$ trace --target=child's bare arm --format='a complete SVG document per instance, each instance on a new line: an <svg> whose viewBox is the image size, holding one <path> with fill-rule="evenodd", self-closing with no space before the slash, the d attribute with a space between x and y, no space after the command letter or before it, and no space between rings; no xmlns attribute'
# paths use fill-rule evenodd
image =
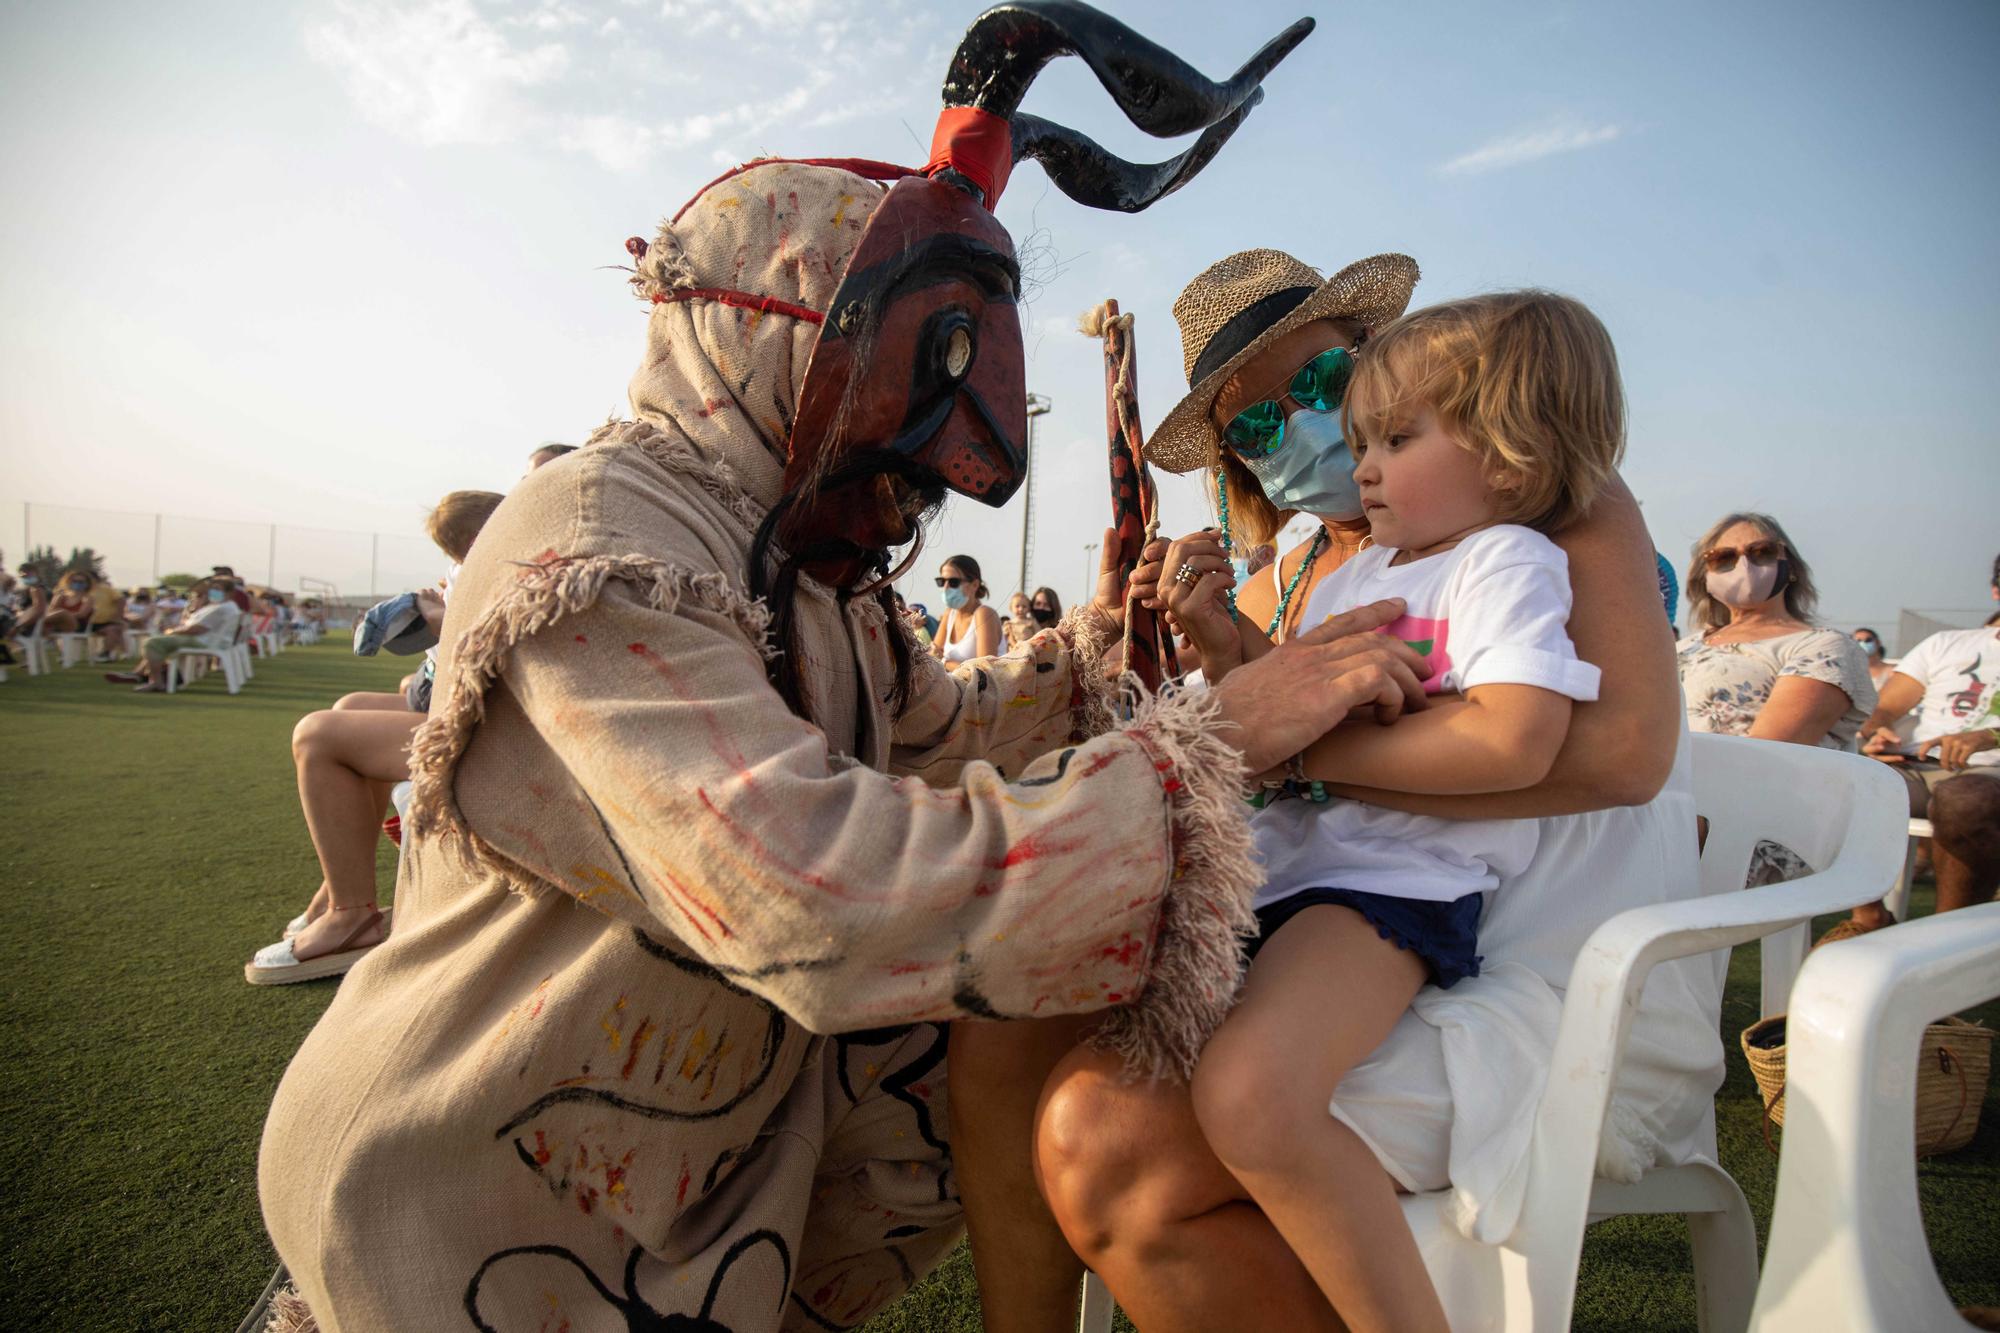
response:
<svg viewBox="0 0 2000 1333"><path fill-rule="evenodd" d="M1363 787L1432 794L1467 794L1512 791L1533 786L1546 777L1566 737L1573 701L1560 693L1529 685L1495 684L1472 688L1463 705L1411 714L1390 728L1350 722L1326 734L1303 753L1303 767L1308 778Z"/></svg>

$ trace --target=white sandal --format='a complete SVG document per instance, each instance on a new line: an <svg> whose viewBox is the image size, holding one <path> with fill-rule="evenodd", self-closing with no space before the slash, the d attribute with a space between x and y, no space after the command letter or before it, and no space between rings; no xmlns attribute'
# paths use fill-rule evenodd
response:
<svg viewBox="0 0 2000 1333"><path fill-rule="evenodd" d="M382 939L364 946L339 950L304 960L297 959L293 939L289 937L259 950L245 966L245 979L249 984L262 986L290 984L342 975L387 939L386 914L370 907L371 918L349 936L349 941L363 934L378 922L384 927ZM334 911L352 909L328 909Z"/></svg>

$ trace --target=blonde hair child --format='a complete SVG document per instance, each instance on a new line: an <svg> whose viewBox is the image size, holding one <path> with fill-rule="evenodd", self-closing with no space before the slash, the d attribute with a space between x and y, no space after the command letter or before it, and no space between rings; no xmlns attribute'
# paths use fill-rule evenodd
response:
<svg viewBox="0 0 2000 1333"><path fill-rule="evenodd" d="M1405 613L1383 631L1404 641L1405 693L1446 696L1387 727L1349 721L1265 782L1277 794L1251 821L1268 879L1255 902L1260 928L1241 1002L1203 1052L1191 1088L1197 1117L1213 1149L1299 1257L1348 1327L1444 1331L1445 1317L1395 1200L1395 1184L1367 1143L1329 1108L1336 1086L1382 1042L1426 983L1447 988L1478 974L1477 931L1484 897L1527 868L1540 836L1536 820L1443 820L1324 796L1322 781L1415 793L1499 792L1529 787L1546 776L1566 736L1573 702L1596 698L1598 669L1578 659L1565 631L1571 605L1566 557L1542 532L1582 516L1613 474L1623 448L1623 404L1614 349L1601 323L1577 301L1533 290L1483 296L1414 312L1384 328L1361 352L1344 406L1357 483L1374 542L1315 588L1302 623L1392 597ZM1201 644L1212 679L1272 646L1246 616L1234 637ZM1403 1183L1442 1189L1443 1179ZM1203 626L1223 623L1210 607Z"/></svg>

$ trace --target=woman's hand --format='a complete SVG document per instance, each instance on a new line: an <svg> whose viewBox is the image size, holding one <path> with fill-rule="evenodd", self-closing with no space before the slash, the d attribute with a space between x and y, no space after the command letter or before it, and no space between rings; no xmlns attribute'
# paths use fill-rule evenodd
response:
<svg viewBox="0 0 2000 1333"><path fill-rule="evenodd" d="M1402 641L1372 632L1403 614L1404 602L1390 599L1356 609L1296 634L1267 655L1236 669L1214 688L1226 736L1243 752L1245 781L1274 768L1336 726L1357 706L1373 706L1379 721L1392 721L1406 709L1422 708L1424 659Z"/></svg>
<svg viewBox="0 0 2000 1333"><path fill-rule="evenodd" d="M1130 580L1133 597L1149 609L1166 610L1162 589L1180 566L1168 563L1170 551L1179 544L1184 551L1206 557L1220 557L1223 570L1231 568L1220 542L1220 532L1214 529L1203 529L1176 542L1166 538L1157 538L1146 545ZM1197 548L1194 544L1206 538L1206 547Z"/></svg>
<svg viewBox="0 0 2000 1333"><path fill-rule="evenodd" d="M1202 659L1205 678L1212 684L1224 677L1244 659L1242 638L1223 594L1236 586L1232 566L1217 537L1206 530L1171 543L1164 554L1161 568L1169 572L1158 593L1172 623L1194 643ZM1185 579L1182 570L1192 571Z"/></svg>

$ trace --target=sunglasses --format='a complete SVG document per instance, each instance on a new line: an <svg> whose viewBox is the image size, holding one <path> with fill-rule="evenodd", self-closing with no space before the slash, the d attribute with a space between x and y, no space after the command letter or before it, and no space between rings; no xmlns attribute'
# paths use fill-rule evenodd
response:
<svg viewBox="0 0 2000 1333"><path fill-rule="evenodd" d="M938 577L933 580L938 588L956 588L972 580L956 577Z"/></svg>
<svg viewBox="0 0 2000 1333"><path fill-rule="evenodd" d="M1310 411L1324 412L1340 408L1355 365L1354 354L1345 347L1333 347L1314 356L1293 374L1283 395L1248 405L1233 417L1224 431L1224 438L1238 454L1251 458L1267 457L1283 446L1287 413L1281 402L1286 397Z"/></svg>
<svg viewBox="0 0 2000 1333"><path fill-rule="evenodd" d="M1740 549L1724 547L1712 548L1703 555L1703 563L1709 572L1727 572L1733 569L1740 558L1744 558L1754 565L1772 565L1783 557L1785 549L1782 543L1771 541L1760 541Z"/></svg>

